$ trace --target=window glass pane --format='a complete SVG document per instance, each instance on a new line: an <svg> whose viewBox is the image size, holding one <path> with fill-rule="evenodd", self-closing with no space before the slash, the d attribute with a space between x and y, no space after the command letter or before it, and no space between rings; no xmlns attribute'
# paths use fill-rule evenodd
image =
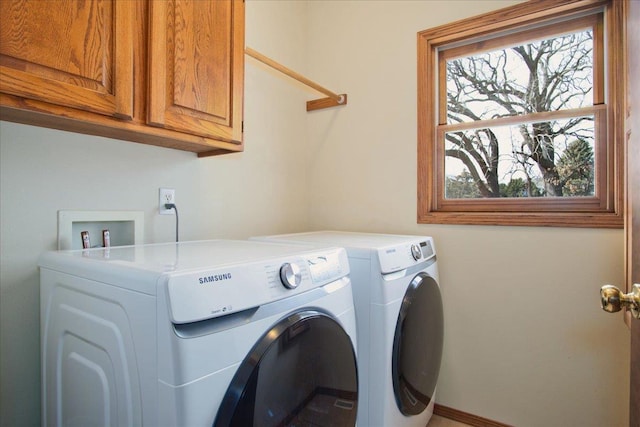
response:
<svg viewBox="0 0 640 427"><path fill-rule="evenodd" d="M542 122L445 132L445 199L512 197L579 197L595 195L595 178L594 115Z"/></svg>
<svg viewBox="0 0 640 427"><path fill-rule="evenodd" d="M593 32L589 30L550 38L508 48L481 53L446 61L447 83L447 124L494 119L504 117L585 107L593 104Z"/></svg>

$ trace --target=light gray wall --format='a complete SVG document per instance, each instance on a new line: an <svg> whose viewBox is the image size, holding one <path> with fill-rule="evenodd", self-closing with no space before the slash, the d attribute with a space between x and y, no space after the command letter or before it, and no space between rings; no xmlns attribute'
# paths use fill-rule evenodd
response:
<svg viewBox="0 0 640 427"><path fill-rule="evenodd" d="M617 230L416 225L416 31L510 4L506 1L252 1L247 2L247 45L332 89L349 94L349 106L306 114L303 102L320 96L247 57L245 101L245 153L201 160L189 153L8 123L0 121L0 293L0 426L39 425L39 307L37 257L42 251L55 248L56 213L59 209L142 210L145 214L145 242L170 241L173 237L173 217L156 215L158 187L175 187L183 240L206 238L243 238L251 235L328 228L432 235L436 238L444 297L446 330L445 351L437 399L441 404L499 421L522 426L576 425L587 426L625 426L628 382L628 335L618 316L603 315L598 306L598 289L603 282L621 283L623 263L622 232Z"/></svg>
<svg viewBox="0 0 640 427"><path fill-rule="evenodd" d="M457 409L516 426L627 426L629 336L620 316L607 315L599 307L599 287L606 283L623 283L623 232L619 230L433 225L416 224L417 78L416 32L515 3L506 1L431 1L310 1L309 6L309 68L328 88L349 94L348 106L310 115L309 121L311 213L311 227L428 235L436 239L445 311L445 349L436 402Z"/></svg>

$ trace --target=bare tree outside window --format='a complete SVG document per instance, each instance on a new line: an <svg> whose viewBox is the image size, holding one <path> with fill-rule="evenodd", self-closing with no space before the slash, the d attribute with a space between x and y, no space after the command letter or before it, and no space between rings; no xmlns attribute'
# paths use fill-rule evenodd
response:
<svg viewBox="0 0 640 427"><path fill-rule="evenodd" d="M594 136L593 115L560 120L518 124L507 127L486 127L445 132L446 198L495 197L557 197L594 196ZM512 47L446 61L447 99L447 123L452 124L493 120L500 118L574 109L593 105L593 37L591 31L583 31ZM460 178L470 174L477 188L464 192L452 188Z"/></svg>
<svg viewBox="0 0 640 427"><path fill-rule="evenodd" d="M418 197L418 223L592 227L622 228L623 223L623 178L626 47L622 27L626 13L625 2L613 0L538 0L526 2L418 32Z"/></svg>

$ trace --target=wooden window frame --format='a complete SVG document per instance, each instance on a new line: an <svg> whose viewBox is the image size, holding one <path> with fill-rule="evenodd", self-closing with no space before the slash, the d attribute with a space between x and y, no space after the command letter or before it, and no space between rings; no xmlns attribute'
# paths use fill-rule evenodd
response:
<svg viewBox="0 0 640 427"><path fill-rule="evenodd" d="M626 11L625 2L614 0L542 0L527 2L471 18L419 32L418 37L418 223L506 225L617 228L623 228L623 163L626 62L623 31ZM594 43L594 57L603 56L605 70L594 64L594 105L578 112L600 116L603 126L595 127L600 136L596 137L597 151L596 162L597 192L595 197L573 197L453 199L444 199L444 133L448 128L446 124L446 105L439 96L438 84L442 84L442 63L439 59L439 49L456 45L469 45L481 38L484 50L498 36L504 44L504 34L513 34L511 41L520 42L528 40L539 28L563 21L590 21L597 11L602 11L603 22L596 25L603 29L603 44ZM566 113L536 113L526 119L554 119ZM513 118L500 119L505 123L523 121L521 115ZM456 54L452 47L449 53L441 55ZM571 109L566 114L576 114ZM476 128L477 122L468 126Z"/></svg>

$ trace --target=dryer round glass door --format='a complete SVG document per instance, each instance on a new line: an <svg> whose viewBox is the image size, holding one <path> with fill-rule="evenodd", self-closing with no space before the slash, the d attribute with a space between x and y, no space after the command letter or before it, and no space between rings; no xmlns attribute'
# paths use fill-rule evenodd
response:
<svg viewBox="0 0 640 427"><path fill-rule="evenodd" d="M271 328L256 344L241 364L232 381L223 400L214 424L215 427L238 426L286 426L301 425L328 426L355 426L358 390L355 352L349 336L336 320L327 314L314 310L303 310L291 314Z"/></svg>
<svg viewBox="0 0 640 427"><path fill-rule="evenodd" d="M426 273L420 272L411 282L404 297L399 314L394 339L392 361L392 373L394 392L397 405L401 412L406 415L416 415L425 410L433 397L435 390L441 362L443 341L443 306L439 287L436 281Z"/></svg>

